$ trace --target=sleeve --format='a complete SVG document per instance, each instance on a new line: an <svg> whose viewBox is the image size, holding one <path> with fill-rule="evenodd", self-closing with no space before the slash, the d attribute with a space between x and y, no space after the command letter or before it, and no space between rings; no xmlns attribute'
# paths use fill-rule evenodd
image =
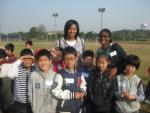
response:
<svg viewBox="0 0 150 113"><path fill-rule="evenodd" d="M0 112L2 112L2 98L1 100L2 97L0 95Z"/></svg>
<svg viewBox="0 0 150 113"><path fill-rule="evenodd" d="M54 83L58 84L57 85L56 87L52 89L52 93L56 98L66 100L74 99L74 93L76 93L69 90L62 90L63 83L63 79L61 75L60 74L56 74L56 79L55 77Z"/></svg>
<svg viewBox="0 0 150 113"><path fill-rule="evenodd" d="M85 95L86 93L86 82L83 75L81 77L81 83L80 88L82 93L83 92Z"/></svg>
<svg viewBox="0 0 150 113"><path fill-rule="evenodd" d="M141 80L138 86L137 93L137 101L142 102L145 98L145 96L143 88L142 82Z"/></svg>
<svg viewBox="0 0 150 113"><path fill-rule="evenodd" d="M115 92L117 89L117 78L115 76L112 81L110 89L108 94L108 98L111 100L114 95L115 97Z"/></svg>
<svg viewBox="0 0 150 113"><path fill-rule="evenodd" d="M122 60L125 61L125 58L126 60L127 55L123 48L118 44L118 46Z"/></svg>
<svg viewBox="0 0 150 113"><path fill-rule="evenodd" d="M91 71L90 73L87 86L87 94L89 99L92 100L93 100L94 95L93 94L93 88L94 76L91 75L93 75Z"/></svg>
<svg viewBox="0 0 150 113"><path fill-rule="evenodd" d="M33 92L32 94L33 90L33 78L32 73L28 83L28 91L29 101L31 104L32 107L33 105L33 101L31 100L33 100L32 96L33 98Z"/></svg>
<svg viewBox="0 0 150 113"><path fill-rule="evenodd" d="M17 61L11 64L3 64L1 68L0 77L1 78L8 77L14 79L14 76L15 78L18 74L18 66L23 62L21 60L17 60Z"/></svg>

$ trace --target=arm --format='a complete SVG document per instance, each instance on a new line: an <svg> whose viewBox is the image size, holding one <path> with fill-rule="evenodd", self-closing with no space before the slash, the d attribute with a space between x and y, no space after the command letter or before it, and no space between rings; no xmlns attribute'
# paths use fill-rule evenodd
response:
<svg viewBox="0 0 150 113"><path fill-rule="evenodd" d="M61 75L60 74L56 74L56 79L55 77L54 83L58 85L56 87L52 89L52 93L56 98L66 100L74 99L74 92L73 92L69 90L62 90L63 83L63 79Z"/></svg>
<svg viewBox="0 0 150 113"><path fill-rule="evenodd" d="M1 68L0 77L1 78L7 77L12 78L12 79L18 75L18 66L23 62L21 60L17 60L17 61L11 64L3 64Z"/></svg>
<svg viewBox="0 0 150 113"><path fill-rule="evenodd" d="M137 93L137 101L142 102L145 98L145 96L142 83L141 80L138 86Z"/></svg>
<svg viewBox="0 0 150 113"><path fill-rule="evenodd" d="M115 91L117 90L117 78L115 76L112 81L110 89L108 95L107 95L109 100L111 100L114 95L115 95Z"/></svg>
<svg viewBox="0 0 150 113"><path fill-rule="evenodd" d="M85 94L86 94L86 82L82 74L81 79L81 83L80 88L82 93Z"/></svg>
<svg viewBox="0 0 150 113"><path fill-rule="evenodd" d="M33 78L32 73L28 83L28 91L29 101L31 104L31 108L33 105L32 97L33 93L32 95L33 89Z"/></svg>

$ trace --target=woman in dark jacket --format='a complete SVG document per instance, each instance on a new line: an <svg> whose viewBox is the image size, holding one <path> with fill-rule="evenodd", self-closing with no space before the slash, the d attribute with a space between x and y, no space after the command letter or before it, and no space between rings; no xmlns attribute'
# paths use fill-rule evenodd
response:
<svg viewBox="0 0 150 113"><path fill-rule="evenodd" d="M124 62L127 56L127 55L123 48L117 43L112 42L111 33L112 32L108 29L102 29L99 34L99 41L101 45L102 46L98 48L96 52L96 58L98 54L105 53L109 55L111 59L110 67L115 70L116 70L118 74L122 73L124 69Z"/></svg>

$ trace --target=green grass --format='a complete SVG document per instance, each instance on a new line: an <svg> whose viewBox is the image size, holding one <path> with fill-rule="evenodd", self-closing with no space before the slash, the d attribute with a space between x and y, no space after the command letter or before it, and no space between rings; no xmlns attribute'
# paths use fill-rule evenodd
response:
<svg viewBox="0 0 150 113"><path fill-rule="evenodd" d="M137 70L137 75L138 75L142 78L144 85L146 85L148 80L147 71L147 67L150 66L150 42L117 42L121 44L121 45L128 54L134 54L139 56L141 60L141 65L138 71ZM33 50L36 50L38 48L46 48L50 50L53 46L54 47L55 42L34 42ZM23 47L24 49L24 42L13 42L13 43L15 46L15 53L19 58L19 52L20 52ZM96 51L96 49L101 45L94 43L86 43L85 46L86 44L86 49L90 49L94 51ZM150 113L150 106L143 104L142 105L141 113ZM7 43L0 43L0 47L5 47L3 46Z"/></svg>

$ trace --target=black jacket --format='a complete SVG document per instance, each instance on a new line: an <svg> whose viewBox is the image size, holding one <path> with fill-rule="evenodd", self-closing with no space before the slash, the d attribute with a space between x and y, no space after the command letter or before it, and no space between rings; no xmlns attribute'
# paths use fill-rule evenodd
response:
<svg viewBox="0 0 150 113"><path fill-rule="evenodd" d="M117 87L116 85L117 81L116 82L116 77L115 77L111 79L109 79L109 71L104 72L101 76L99 69L97 69L93 70L90 74L88 87L87 88L88 92L88 96L90 99L92 103L91 105L92 105L94 111L103 112L105 112L110 111L111 107L111 101Z"/></svg>
<svg viewBox="0 0 150 113"><path fill-rule="evenodd" d="M96 54L96 58L99 54L104 53L105 53L109 55L111 59L110 67L116 67L118 70L118 74L122 73L124 70L125 64L125 60L127 56L127 55L123 48L117 43L110 43L110 44L109 48L104 50L100 47L97 51Z"/></svg>
<svg viewBox="0 0 150 113"><path fill-rule="evenodd" d="M2 84L1 83L1 78L0 81L0 111L2 111L2 99L1 92L1 88Z"/></svg>

